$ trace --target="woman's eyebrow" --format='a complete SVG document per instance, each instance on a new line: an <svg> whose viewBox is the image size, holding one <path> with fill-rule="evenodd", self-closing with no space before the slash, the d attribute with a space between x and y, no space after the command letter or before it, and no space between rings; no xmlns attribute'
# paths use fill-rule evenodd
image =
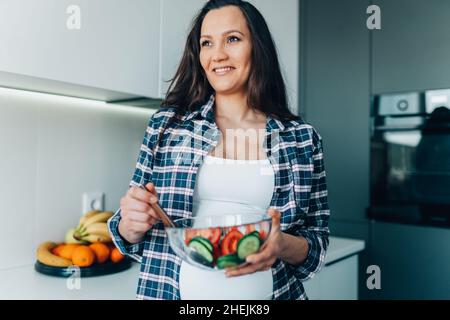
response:
<svg viewBox="0 0 450 320"><path fill-rule="evenodd" d="M234 33L238 33L242 35L243 37L244 35L241 31L233 29L234 30L229 30L222 33L222 36L229 35L227 34ZM201 35L201 38L212 38L212 36L208 35Z"/></svg>

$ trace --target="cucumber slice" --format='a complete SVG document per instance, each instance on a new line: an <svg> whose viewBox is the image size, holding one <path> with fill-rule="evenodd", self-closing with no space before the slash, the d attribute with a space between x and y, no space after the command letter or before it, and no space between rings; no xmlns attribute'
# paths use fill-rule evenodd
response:
<svg viewBox="0 0 450 320"><path fill-rule="evenodd" d="M258 237L259 239L260 237L260 233L259 232L255 230L256 231L254 231L248 234L250 235L254 235Z"/></svg>
<svg viewBox="0 0 450 320"><path fill-rule="evenodd" d="M237 266L243 262L238 258L239 257L235 254L230 254L219 257L217 260L217 266L219 269L223 269Z"/></svg>
<svg viewBox="0 0 450 320"><path fill-rule="evenodd" d="M259 236L252 232L252 233L249 234L240 239L237 246L237 254L239 258L239 259L244 260L248 256L254 253L258 252L259 248L260 250L261 242Z"/></svg>
<svg viewBox="0 0 450 320"><path fill-rule="evenodd" d="M210 252L213 252L214 248L210 241L207 239L203 237L197 236L199 237L195 237L190 241L196 240L194 241L199 241L203 244L208 248Z"/></svg>
<svg viewBox="0 0 450 320"><path fill-rule="evenodd" d="M194 238L190 241L189 246L192 249L197 253L204 259L207 264L212 264L214 259L213 260L213 255L212 253L204 242Z"/></svg>

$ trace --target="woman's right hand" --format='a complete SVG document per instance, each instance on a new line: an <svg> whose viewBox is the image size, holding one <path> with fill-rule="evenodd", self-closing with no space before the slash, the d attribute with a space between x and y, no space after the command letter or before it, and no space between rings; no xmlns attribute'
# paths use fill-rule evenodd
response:
<svg viewBox="0 0 450 320"><path fill-rule="evenodd" d="M147 231L151 229L155 223L156 223L160 220L157 214L151 206L150 203L157 203L158 199L157 193L155 187L152 183L147 183L146 187L149 191L136 187L131 187L120 201L121 217L118 228L120 235L131 244L138 243L142 241Z"/></svg>

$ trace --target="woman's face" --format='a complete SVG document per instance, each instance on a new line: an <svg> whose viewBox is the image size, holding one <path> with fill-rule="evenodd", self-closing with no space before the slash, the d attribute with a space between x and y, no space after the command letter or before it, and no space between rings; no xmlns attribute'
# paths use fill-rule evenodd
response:
<svg viewBox="0 0 450 320"><path fill-rule="evenodd" d="M238 7L234 6L228 6L219 9L211 10L205 17L201 28L200 49L200 61L209 82L215 91L218 94L245 93L251 66L251 53L252 49L251 36L244 15Z"/></svg>

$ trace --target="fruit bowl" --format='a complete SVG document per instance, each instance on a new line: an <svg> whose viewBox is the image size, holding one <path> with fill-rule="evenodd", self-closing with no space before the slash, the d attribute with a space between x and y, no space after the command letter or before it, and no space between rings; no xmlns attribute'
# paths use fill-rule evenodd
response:
<svg viewBox="0 0 450 320"><path fill-rule="evenodd" d="M266 214L262 214L266 210L262 209L258 213L232 214L212 216L204 216L174 220L175 228L166 228L170 245L174 252L184 261L192 265L203 269L212 270L221 270L239 266L245 264L245 260L247 256L258 252L270 233L272 219Z"/></svg>
<svg viewBox="0 0 450 320"><path fill-rule="evenodd" d="M36 254L37 259L34 266L36 271L47 275L63 277L68 277L74 274L78 276L85 277L104 275L119 272L128 268L131 266L131 259L121 254L118 248L112 243L93 243L89 245L70 243L57 243L49 241L45 241L38 246Z"/></svg>
<svg viewBox="0 0 450 320"><path fill-rule="evenodd" d="M37 260L34 266L35 270L40 273L51 276L60 277L70 277L76 275L83 278L86 277L90 277L106 275L117 273L126 270L130 268L132 264L132 259L127 257L119 262L115 263L111 261L108 261L102 264L95 264L89 267L78 267L74 265L67 267L59 267L47 265Z"/></svg>

